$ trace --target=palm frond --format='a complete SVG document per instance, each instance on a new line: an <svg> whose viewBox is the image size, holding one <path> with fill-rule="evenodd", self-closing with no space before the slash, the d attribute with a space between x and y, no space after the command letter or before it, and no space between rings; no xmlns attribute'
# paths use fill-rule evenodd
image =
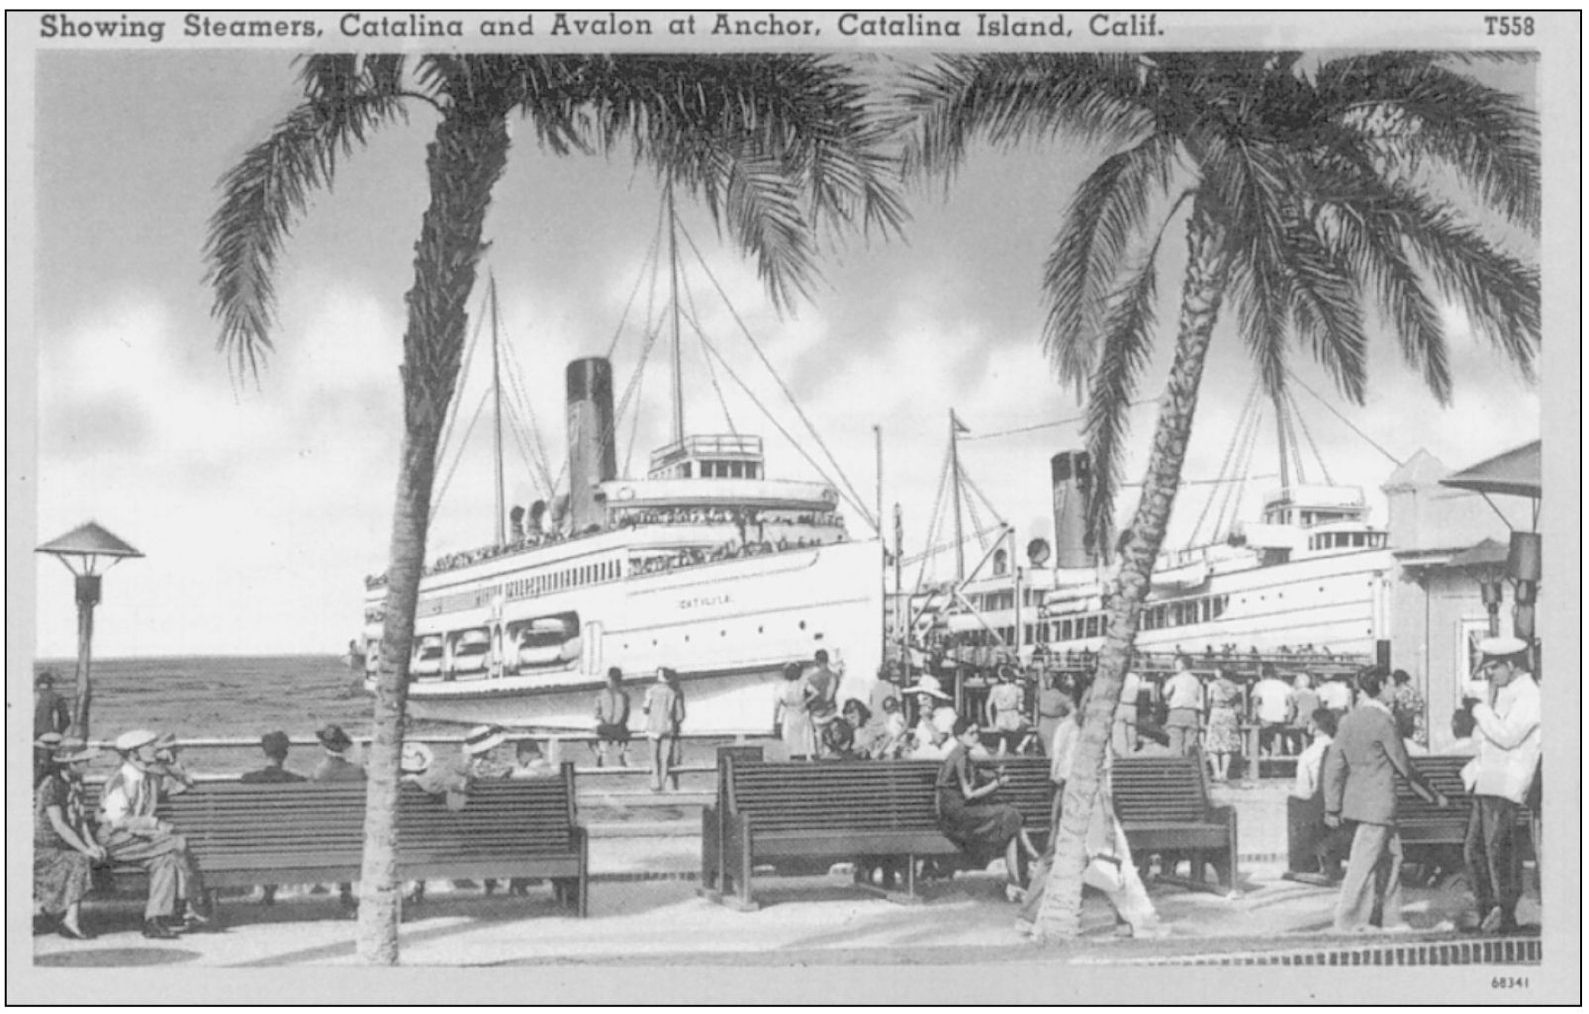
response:
<svg viewBox="0 0 1589 1014"><path fill-rule="evenodd" d="M1075 384L1079 393L1090 375L1099 343L1097 322L1108 312L1107 300L1115 284L1121 261L1131 244L1139 238L1154 199L1168 194L1176 144L1173 138L1159 134L1126 151L1109 157L1081 183L1067 210L1065 220L1045 265L1043 285L1049 305L1042 346L1063 380Z"/></svg>
<svg viewBox="0 0 1589 1014"><path fill-rule="evenodd" d="M1518 98L1427 59L1394 59L1382 54L1375 58L1353 57L1329 62L1320 69L1316 88L1326 114L1344 118L1351 114L1353 123L1371 131L1377 125L1365 122L1371 112L1380 111L1391 117L1386 146L1415 160L1448 164L1488 204L1512 221L1538 232L1541 206L1540 175L1540 139L1536 113Z"/></svg>
<svg viewBox="0 0 1589 1014"><path fill-rule="evenodd" d="M971 144L979 135L1000 146L1051 137L1062 131L1082 142L1119 144L1140 139L1151 121L1141 90L1143 65L1135 54L1087 53L1001 53L946 56L929 67L908 72L903 88L890 100L889 124L905 140L902 158L906 178L936 174L951 177Z"/></svg>
<svg viewBox="0 0 1589 1014"><path fill-rule="evenodd" d="M788 306L794 292L805 291L815 271L815 238L824 229L858 225L863 232L898 233L908 214L897 192L897 173L884 148L886 136L865 103L865 93L848 68L831 58L802 54L774 54L749 62L737 57L624 55L587 60L568 86L576 108L582 109L598 146L608 150L622 138L632 144L636 159L652 166L661 178L703 199L717 222L726 224L744 250L756 257L759 274L780 306Z"/></svg>
<svg viewBox="0 0 1589 1014"><path fill-rule="evenodd" d="M216 291L211 313L222 322L217 347L231 355L236 370L256 375L264 355L274 346L269 335L274 322L274 267L283 243L316 189L332 187L338 157L363 144L371 131L403 114L402 100L394 85L402 72L388 60L371 63L350 55L318 54L305 59L302 77L307 101L289 113L263 142L248 151L220 182L222 201L210 220L204 256L209 266L204 280Z"/></svg>
<svg viewBox="0 0 1589 1014"><path fill-rule="evenodd" d="M1298 217L1288 223L1285 245L1290 316L1299 341L1308 346L1349 400L1361 405L1366 395L1368 343L1362 312L1362 295L1354 268L1340 248L1326 243L1314 229L1311 222Z"/></svg>
<svg viewBox="0 0 1589 1014"><path fill-rule="evenodd" d="M1230 285L1237 299L1239 331L1258 366L1266 392L1275 397L1284 389L1286 370L1285 357L1292 287L1285 244L1287 208L1294 200L1295 177L1281 150L1268 145L1252 144L1239 137L1227 139L1206 173L1228 225L1232 267Z"/></svg>
<svg viewBox="0 0 1589 1014"><path fill-rule="evenodd" d="M1157 243L1147 253L1137 271L1117 295L1104 319L1100 342L1103 351L1093 376L1087 407L1084 434L1093 465L1093 489L1088 504L1087 529L1097 547L1107 546L1110 539L1115 499L1123 473L1124 448L1129 430L1129 410L1140 378L1151 357L1156 317L1157 288L1156 275Z"/></svg>

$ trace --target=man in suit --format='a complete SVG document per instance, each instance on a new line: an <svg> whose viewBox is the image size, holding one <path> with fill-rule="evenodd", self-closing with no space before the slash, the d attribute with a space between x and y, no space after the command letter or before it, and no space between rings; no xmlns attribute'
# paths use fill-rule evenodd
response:
<svg viewBox="0 0 1589 1014"><path fill-rule="evenodd" d="M1442 808L1450 805L1446 797L1429 787L1411 765L1391 709L1393 689L1383 669L1365 669L1356 679L1362 702L1341 721L1332 748L1326 752L1324 766L1325 824L1333 829L1345 821L1356 823L1348 865L1333 923L1337 932L1361 932L1373 928L1374 911L1380 911L1379 930L1404 931L1408 928L1400 912L1402 848L1396 826L1396 775L1406 779L1416 794Z"/></svg>

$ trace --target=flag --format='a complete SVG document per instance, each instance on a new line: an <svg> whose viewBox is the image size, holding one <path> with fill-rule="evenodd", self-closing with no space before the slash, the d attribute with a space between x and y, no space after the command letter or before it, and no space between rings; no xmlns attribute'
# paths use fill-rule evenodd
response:
<svg viewBox="0 0 1589 1014"><path fill-rule="evenodd" d="M972 431L961 421L951 408L951 421L954 432L958 434L968 434Z"/></svg>

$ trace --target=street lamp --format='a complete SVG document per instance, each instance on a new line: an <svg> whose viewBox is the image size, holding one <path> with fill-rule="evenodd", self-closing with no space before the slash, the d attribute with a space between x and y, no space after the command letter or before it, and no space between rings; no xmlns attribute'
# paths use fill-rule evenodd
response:
<svg viewBox="0 0 1589 1014"><path fill-rule="evenodd" d="M76 696L72 724L75 735L85 740L89 739L89 723L91 694L89 674L90 670L93 610L100 600L101 576L99 565L104 557L106 571L124 558L143 557L142 553L92 521L38 547L35 551L56 556L74 576L78 619L78 656L76 672Z"/></svg>

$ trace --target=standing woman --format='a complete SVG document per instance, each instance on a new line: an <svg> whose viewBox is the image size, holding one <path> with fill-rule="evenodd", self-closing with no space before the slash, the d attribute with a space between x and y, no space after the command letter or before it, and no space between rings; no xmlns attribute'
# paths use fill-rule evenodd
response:
<svg viewBox="0 0 1589 1014"><path fill-rule="evenodd" d="M676 671L666 667L658 668L657 681L647 691L643 706L646 717L647 735L652 745L652 792L662 793L665 779L670 782L673 790L678 791L678 775L672 769L680 763L680 734L685 717L685 702Z"/></svg>
<svg viewBox="0 0 1589 1014"><path fill-rule="evenodd" d="M1013 805L986 800L1007 782L1001 772L990 781L980 782L969 752L979 743L979 731L968 716L959 716L952 725L955 744L940 766L935 784L939 828L979 869L1002 853L1005 859L1011 897L1019 898L1022 853L1028 860L1037 859L1038 853L1023 827L1021 814Z"/></svg>
<svg viewBox="0 0 1589 1014"><path fill-rule="evenodd" d="M1039 744L1045 755L1050 755L1056 729L1071 709L1072 703L1070 696L1059 684L1058 672L1048 671L1042 674L1036 704Z"/></svg>
<svg viewBox="0 0 1589 1014"><path fill-rule="evenodd" d="M92 885L92 866L107 856L91 832L83 802L82 774L97 752L92 748L72 746L54 755L52 765L35 787L34 898L46 917L56 921L58 934L68 939L83 940L93 939L80 924L80 904Z"/></svg>
<svg viewBox="0 0 1589 1014"><path fill-rule="evenodd" d="M1220 669L1208 691L1209 715L1206 736L1206 748L1211 763L1213 780L1222 783L1228 781L1232 757L1241 754L1239 719L1242 696L1240 687L1235 683L1228 669Z"/></svg>
<svg viewBox="0 0 1589 1014"><path fill-rule="evenodd" d="M783 668L783 682L779 689L774 712L774 725L789 760L809 760L814 754L813 728L806 705L807 683L802 674L802 665L792 662Z"/></svg>

